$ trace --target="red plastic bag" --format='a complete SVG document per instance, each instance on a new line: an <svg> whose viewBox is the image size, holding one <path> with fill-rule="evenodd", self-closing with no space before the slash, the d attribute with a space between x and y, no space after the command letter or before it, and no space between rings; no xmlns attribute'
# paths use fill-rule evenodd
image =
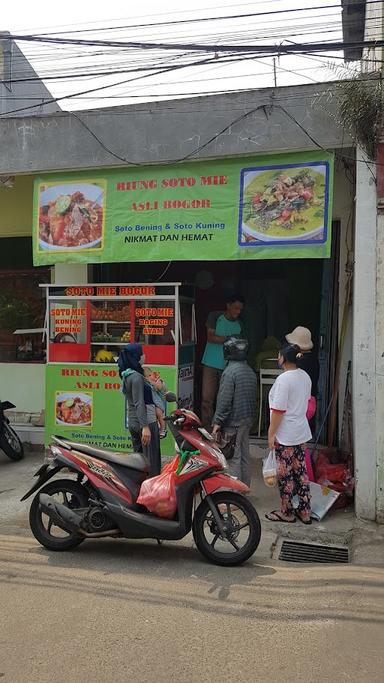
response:
<svg viewBox="0 0 384 683"><path fill-rule="evenodd" d="M347 507L351 502L353 498L354 480L346 463L333 463L329 461L332 456L332 449L329 451L324 450L320 450L318 456L315 469L316 482L340 493L340 495L332 508L339 509Z"/></svg>
<svg viewBox="0 0 384 683"><path fill-rule="evenodd" d="M311 453L308 447L305 451L305 460L307 472L309 480L310 481L315 482L315 478L313 470L312 463Z"/></svg>
<svg viewBox="0 0 384 683"><path fill-rule="evenodd" d="M174 517L177 509L176 487L175 482L176 478L175 469L175 463L177 467L177 459L176 459L164 467L162 472L158 476L147 479L142 483L137 503L146 507L149 511L158 516L170 519Z"/></svg>
<svg viewBox="0 0 384 683"><path fill-rule="evenodd" d="M315 476L318 483L322 480L328 480L332 483L338 483L336 482L344 483L348 475L348 468L345 463L340 463L334 464L330 463L326 454L320 450L315 467Z"/></svg>
<svg viewBox="0 0 384 683"><path fill-rule="evenodd" d="M179 462L179 457L177 454L172 460L165 464L163 468L162 469L161 474L173 472L176 472Z"/></svg>
<svg viewBox="0 0 384 683"><path fill-rule="evenodd" d="M308 402L307 411L306 416L308 421L311 421L314 416L316 412L317 404L315 396L311 396Z"/></svg>

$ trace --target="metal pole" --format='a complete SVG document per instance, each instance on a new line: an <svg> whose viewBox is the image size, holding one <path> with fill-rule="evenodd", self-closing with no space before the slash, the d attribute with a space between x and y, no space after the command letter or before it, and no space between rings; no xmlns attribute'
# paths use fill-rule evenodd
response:
<svg viewBox="0 0 384 683"><path fill-rule="evenodd" d="M276 58L273 58L273 67L274 83L274 87L277 87L277 80L276 63Z"/></svg>

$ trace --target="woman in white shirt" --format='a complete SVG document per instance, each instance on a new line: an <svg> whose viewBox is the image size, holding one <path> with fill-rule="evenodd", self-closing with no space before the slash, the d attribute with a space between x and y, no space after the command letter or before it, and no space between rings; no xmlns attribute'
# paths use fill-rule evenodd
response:
<svg viewBox="0 0 384 683"><path fill-rule="evenodd" d="M269 521L292 523L296 521L295 515L305 524L311 524L310 493L309 482L305 462L305 444L312 436L306 416L309 401L311 394L311 381L307 373L299 367L302 354L298 346L291 344L284 347L279 354L278 362L283 371L277 378L269 394L270 420L268 435L268 441L270 449L275 449L277 464L277 472L281 503L281 508L265 515ZM292 500L296 494L299 501L296 513L293 507Z"/></svg>

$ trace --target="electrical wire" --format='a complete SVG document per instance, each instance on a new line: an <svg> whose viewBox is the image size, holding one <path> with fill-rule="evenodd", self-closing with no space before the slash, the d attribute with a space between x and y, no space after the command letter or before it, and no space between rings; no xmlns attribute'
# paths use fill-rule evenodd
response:
<svg viewBox="0 0 384 683"><path fill-rule="evenodd" d="M155 16L166 16L178 14L183 14L195 12L201 12L201 8L188 8L190 9L179 10L175 10L158 13L154 13L152 12L148 14L138 15L137 18L144 18L148 16L152 17ZM230 9L232 5L218 5L214 6L206 7L205 10L208 11L214 9L223 9L227 8ZM266 5L271 4L280 0L261 0L261 4ZM237 6L242 6L253 5L255 4L254 0L252 2L240 3L236 3ZM105 23L105 20L98 20L100 21L86 22L82 23L88 26L90 22L91 23L96 24ZM116 18L115 16L114 21L118 21L126 18L122 17ZM74 23L65 25L61 24L61 27L66 26L72 27ZM77 26L82 25L77 22L76 23Z"/></svg>
<svg viewBox="0 0 384 683"><path fill-rule="evenodd" d="M233 19L231 18L235 16L240 18L244 15L228 15L221 17L207 17L199 18L192 20L198 23L202 21L212 20L212 21ZM297 8L281 10L273 10L282 14L286 14L286 12L299 12L301 11L306 12L310 11L313 12L316 8L316 6L312 7ZM113 30L121 30L122 27L110 26L112 27L103 27L99 29L76 29L75 33L82 32L89 32ZM149 24L133 24L133 27L144 26L142 27L155 26L157 27L161 26L161 22L152 22ZM319 7L328 9L333 7L335 9L340 13L341 7L338 5L320 5ZM41 35L59 35L69 32L55 32L57 33L45 34ZM367 17L365 21L375 20L376 17ZM372 0L366 4L374 4L380 0ZM265 13L251 13L259 16L265 14L270 14L267 12ZM301 19L305 19L305 17L295 17L296 22ZM323 15L326 16L337 16L333 14L329 15ZM132 25L127 27L132 29ZM191 21L190 19L183 21ZM350 23L354 23L352 19ZM312 18L317 15L312 15ZM280 20L275 19L275 22ZM279 21L286 21L283 19Z"/></svg>
<svg viewBox="0 0 384 683"><path fill-rule="evenodd" d="M184 24L213 22L229 20L232 21L240 18L247 19L254 17L284 15L292 13L314 11L326 9L336 9L340 12L341 8L340 4L334 4L332 5L320 5L312 7L290 8L282 10L272 10L264 12L258 12L220 16L210 17L203 17L179 20L172 20L164 22L156 22L136 24L125 25L117 27L112 27L114 30L131 29L168 26ZM79 33L94 32L94 29L89 29L54 32L47 34L40 33L39 36ZM382 0L369 0L368 4L377 4L382 2ZM102 31L111 30L111 27L103 27L97 30Z"/></svg>
<svg viewBox="0 0 384 683"><path fill-rule="evenodd" d="M251 115L262 110L268 120L274 109L280 110L294 123L317 148L327 153L332 153L333 151L326 148L320 144L286 107L275 102L271 102L269 105L263 104L256 107L244 113L229 123L220 131L186 155L177 159L162 161L161 165L177 164L188 160L198 154L230 129ZM148 162L134 162L117 155L104 144L95 134L87 124L76 115L75 116L88 131L102 146L105 150L129 165L139 166L148 165ZM375 162L370 163L363 159L354 158L342 153L340 154L336 149L335 156L343 161L348 160L356 163L360 162L365 164L369 170L375 182L377 181L371 167ZM380 162L376 162L376 165L383 166Z"/></svg>
<svg viewBox="0 0 384 683"><path fill-rule="evenodd" d="M146 73L144 75L107 85L97 87L68 95L64 95L60 97L49 99L39 105L32 105L35 106L45 106L66 99L95 92L127 83L148 78L154 75L191 67L207 64L211 64L215 63L211 56L191 62L174 65L167 66L162 69L150 74ZM256 57L245 55L233 56L229 55L225 55L220 59L226 64L235 61L243 61L253 59ZM31 109L33 106L20 108L7 112L7 117L8 115ZM148 69L143 70L148 71Z"/></svg>
<svg viewBox="0 0 384 683"><path fill-rule="evenodd" d="M56 74L53 74L49 77L52 81L56 79L64 81L66 80L70 80L72 75L72 73L74 78L82 78L84 79L92 77L102 77L106 76L106 77L114 74L114 72L121 73L131 72L135 71L135 68L124 70L126 69L113 69L109 68L103 71L99 70L95 70L94 66L90 67L90 66L86 69L82 69L80 66L80 70L75 73L74 74L73 68L71 71L64 74L62 73L57 74L56 70ZM307 54L301 54L301 55L304 59L309 58ZM149 71L151 69L155 70L157 69L153 66L148 66L148 67ZM237 35L238 40L243 40L243 38L239 38L241 34L234 34L232 35ZM60 46L60 50L66 47L68 48L68 46ZM144 69L144 62L140 70L144 71ZM99 54L105 54L105 51L100 51ZM334 55L333 58L337 60L337 56ZM77 97L76 93L73 97L73 99ZM21 81L24 79L16 79L15 80ZM83 56L86 58L88 53L87 53ZM148 59L145 63L147 66L148 64ZM311 78L306 76L307 80ZM308 10L311 9L313 10L313 8L307 8ZM137 59L136 57L136 64L138 64ZM40 74L44 77L45 74ZM108 51L111 53L113 50ZM330 44L327 44L327 48L328 46ZM118 87L117 85L113 87ZM301 8L297 8L295 9L299 9ZM281 70L284 68L283 66ZM329 7L328 4L327 7ZM280 11L283 12L283 10ZM274 20L277 21L277 19ZM271 33L268 34L271 35ZM130 49L131 50L134 48ZM141 67L136 67L139 68Z"/></svg>
<svg viewBox="0 0 384 683"><path fill-rule="evenodd" d="M208 90L207 91L199 90L196 94L190 91L186 92L170 92L153 94L145 93L145 98L152 98L167 97L169 98L195 95L204 95L226 93L245 92L251 90L248 86L247 88L236 88L229 90L227 89L218 91ZM217 76L205 78L190 79L183 81L177 81L177 85L209 81L234 80L234 75L229 76ZM13 101L17 100L30 101L41 100L41 96L37 94L25 96L16 96L12 95L3 97L2 101ZM110 94L105 96L101 95L96 98L99 100L110 99L143 98L143 94L130 94L112 95ZM277 69L300 76L302 71L314 71L313 67L306 67L294 70L276 66ZM258 58L256 63L271 66L270 71L258 72L256 77L265 76L271 76L272 66ZM94 100L94 97L78 96L74 96L70 99L85 100ZM169 86L169 82L164 81L155 84L151 87L159 87L165 85ZM251 78L250 74L245 74L241 75L236 75L236 80L243 78ZM303 77L315 83L320 83L323 81L317 81L304 75ZM217 66L225 66L225 63ZM326 61L321 63L326 65Z"/></svg>
<svg viewBox="0 0 384 683"><path fill-rule="evenodd" d="M139 109L138 106L132 107L116 108L108 109L108 116L123 116L150 115L152 118L157 113L162 116L166 112L170 112L187 115L195 113L202 116L211 111L212 107L212 103L207 96L206 107L203 106L203 102L198 98L189 96L187 100L182 99L155 103L163 106L157 110L148 105L144 108ZM341 81L332 81L330 82L318 82L319 87L326 86L326 90L322 90L304 94L299 92L291 94L285 93L286 87L258 89L259 94L265 90L265 97L267 92L274 93L278 91L282 92L281 98L274 96L274 101L291 102L296 101L301 107L300 103L313 102L324 97L325 92L329 93L331 86L339 86ZM73 112L60 110L48 115L57 118L70 116ZM106 110L104 108L100 113L100 109L92 109L85 112L88 117L97 117ZM244 111L244 104L229 106L227 111ZM234 94L244 92L244 93L251 94L255 92L255 88L249 88L240 91L237 89L231 92ZM221 103L220 110L216 115L223 115L227 110ZM187 102L189 107L180 108L180 103ZM305 88L304 84L289 87L291 88ZM373 88L377 82L377 78L372 80ZM1 118L15 118L5 114ZM209 95L216 95L216 91L210 91ZM194 108L190 105L195 104ZM226 94L227 90L223 92Z"/></svg>
<svg viewBox="0 0 384 683"><path fill-rule="evenodd" d="M328 5L307 6L296 8L286 8L282 10L271 10L264 12L258 12L209 17L203 17L179 20L172 20L164 22L155 22L125 25L117 27L102 27L96 31L116 30L139 28L156 27L195 23L202 23L215 21L230 20L232 21L241 18L247 18L265 16L287 15L291 13L306 12L311 12L326 9L335 9L340 12L342 9L340 3ZM46 34L40 33L39 36L58 35L77 33L96 32L92 27L85 29L76 29L68 31L52 32ZM371 5L382 4L382 0L366 0L365 5Z"/></svg>
<svg viewBox="0 0 384 683"><path fill-rule="evenodd" d="M73 97L103 90L113 87L116 85L120 85L131 82L148 78L154 75L157 75L184 68L191 66L189 62L188 64L174 65L163 68L154 73L146 74L112 84L101 86L72 94L73 95L65 95L47 100L38 104L27 106L12 110L0 116L0 120L2 118L8 117L13 114L39 107L43 107ZM211 57L196 61L193 66L207 63L211 63L212 59Z"/></svg>
<svg viewBox="0 0 384 683"><path fill-rule="evenodd" d="M42 109L43 107L62 100L80 98L89 93L100 92L100 90L110 89L125 83L136 82L145 78L153 76L153 73L142 76L128 79L114 83L94 88L56 98L46 99L43 103L41 100L36 104L22 107L5 112L0 118L9 118L13 114L18 113L36 108ZM158 98L183 96L190 97L201 93L175 93L177 92L166 95L161 93L157 95ZM115 98L124 99L131 97L140 97L145 100L147 94L138 95L124 93L120 95L111 95ZM181 65L162 69L157 73L167 73L191 66L190 65ZM305 94L287 94L283 96L288 100L297 99L306 99L309 97ZM137 110L131 111L127 109L123 111L119 110L110 112L119 115L124 115L135 114ZM328 89L339 82L339 79L323 83L319 82L319 86L327 87ZM367 87L371 86L375 87L377 80L377 76L373 76L372 78L366 79ZM88 112L88 115L99 115L98 109ZM204 95L217 93L217 90L204 91ZM252 92L255 88L245 88L243 92ZM175 110L175 106L169 103L168 110L172 109ZM144 114L150 113L145 109L140 111ZM195 65L202 64L201 59ZM239 88L237 88L232 92L239 92ZM62 115L67 115L64 111ZM149 96L156 97L154 94ZM200 107L197 111L201 112ZM183 113L189 113L184 110ZM251 74L246 77L250 78ZM205 79L208 80L216 80L214 79ZM206 63L204 59L202 63Z"/></svg>
<svg viewBox="0 0 384 683"><path fill-rule="evenodd" d="M213 53L234 52L272 53L283 54L288 52L292 54L301 52L342 51L349 48L368 48L373 47L378 48L384 46L384 40L338 41L327 41L300 43L296 43L289 48L283 44L249 45L243 45L216 43L212 44L196 43L177 43L163 42L155 43L143 41L127 41L129 42L106 40L76 40L61 38L42 38L38 36L30 36L26 37L13 35L12 40L31 42L42 42L52 44L113 47L120 48L137 48L151 50L181 50L195 52L209 52Z"/></svg>
<svg viewBox="0 0 384 683"><path fill-rule="evenodd" d="M288 59L294 55L299 59L315 61L314 53L323 58L317 62L326 64L329 59L335 60L343 58L334 54L330 57L327 53L332 52L335 44L346 46L342 41L324 40L318 43L289 41L287 34L296 36L293 26L286 26L286 18L292 14L297 22L318 18L323 21L312 24L299 24L312 35L329 35L342 29L337 28L340 22L340 4L326 5L319 4L313 7L302 7L211 17L201 17L161 22L136 23L126 26L103 26L96 29L76 27L75 31L62 31L30 37L39 39L43 36L77 35L111 31L133 30L147 33L156 26L157 30L155 35L171 26L174 32L190 26L207 27L210 35L195 34L199 43L187 42L188 50L181 56L180 51L185 45L181 42L170 42L161 38L163 42L149 43L148 39L133 42L113 41L97 41L100 50L91 49L94 41L72 41L68 44L50 43L44 47L45 53L37 52L44 43L31 41L28 45L37 58L47 62L46 68L39 72L42 78L58 83L80 78L84 80L109 79L118 74L137 73L142 75L122 81L98 85L94 88L84 89L80 92L68 93L31 105L6 112L3 116L8 117L23 111L29 111L35 107L42 109L57 102L86 99L97 101L111 98L118 99L156 97L187 97L192 94L204 94L218 92L217 88L211 91L201 90L197 93L148 94L144 92L138 95L129 88L120 94L114 94L128 84L145 79L153 82L158 74L160 65L164 67L164 73L171 73L177 70L169 66L163 50L167 52L174 51L172 58L184 62L178 67L189 70L201 66L203 73L207 69L223 68L230 63L244 63L247 58L260 61L261 56L270 58L274 56ZM194 53L202 47L205 53L212 48L212 38L217 39L217 32L212 35L212 26L216 26L215 21L220 21L224 28L226 21L234 23L249 19L251 15L257 18L255 41L257 45L249 45L249 36L254 30L247 21L244 29L237 25L225 29L218 46L218 54L206 60L196 60ZM272 37L281 38L291 46L268 45L274 52L260 54L265 45L259 42ZM277 69L282 72L317 82L301 69L289 69L279 63ZM35 80L19 76L6 82L10 85ZM107 68L102 69L95 63L96 55L104 60ZM49 59L55 49L62 52L56 61ZM229 40L237 41L232 53L224 52L230 47ZM62 65L57 66L64 57L67 61L68 68L63 72ZM265 74L257 73L240 77L258 78ZM122 54L127 55L127 67L123 67ZM327 14L313 14L320 9L327 9ZM367 4L377 5L380 0L370 0ZM265 16L265 29L261 30L260 24ZM284 27L275 27L277 22L285 22ZM274 23L272 28L268 19L272 14ZM112 66L112 60L119 59L119 65ZM193 37L189 29L187 35L191 42ZM108 90L108 96L99 95L104 90ZM168 83L175 87L178 83L173 80ZM150 85L146 84L140 88L146 91ZM197 49L190 53L190 45ZM152 83L152 87L159 87L159 83ZM75 62L81 58L84 65ZM371 60L373 64L378 65L378 60ZM377 23L378 16L372 18Z"/></svg>

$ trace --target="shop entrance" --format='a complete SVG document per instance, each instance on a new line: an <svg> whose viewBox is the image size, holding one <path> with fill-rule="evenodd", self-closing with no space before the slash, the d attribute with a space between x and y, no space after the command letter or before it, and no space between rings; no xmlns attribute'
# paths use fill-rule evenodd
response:
<svg viewBox="0 0 384 683"><path fill-rule="evenodd" d="M338 251L337 236L339 231L334 228L333 255L328 261L319 259L244 261L199 261L163 263L136 263L102 264L93 266L92 282L157 282L178 281L195 286L197 337L195 379L195 407L199 413L201 398L201 361L206 341L206 320L209 312L223 310L227 293L239 292L244 296L246 303L243 317L244 329L250 344L249 360L252 366L257 370L258 356L267 338L276 338L280 343L287 333L299 324L311 330L320 365L320 375L318 387L318 408L314 430L318 432L324 420L329 402L335 363L335 354L337 342L337 320L338 300L337 295ZM326 423L321 430L321 441L326 441Z"/></svg>

